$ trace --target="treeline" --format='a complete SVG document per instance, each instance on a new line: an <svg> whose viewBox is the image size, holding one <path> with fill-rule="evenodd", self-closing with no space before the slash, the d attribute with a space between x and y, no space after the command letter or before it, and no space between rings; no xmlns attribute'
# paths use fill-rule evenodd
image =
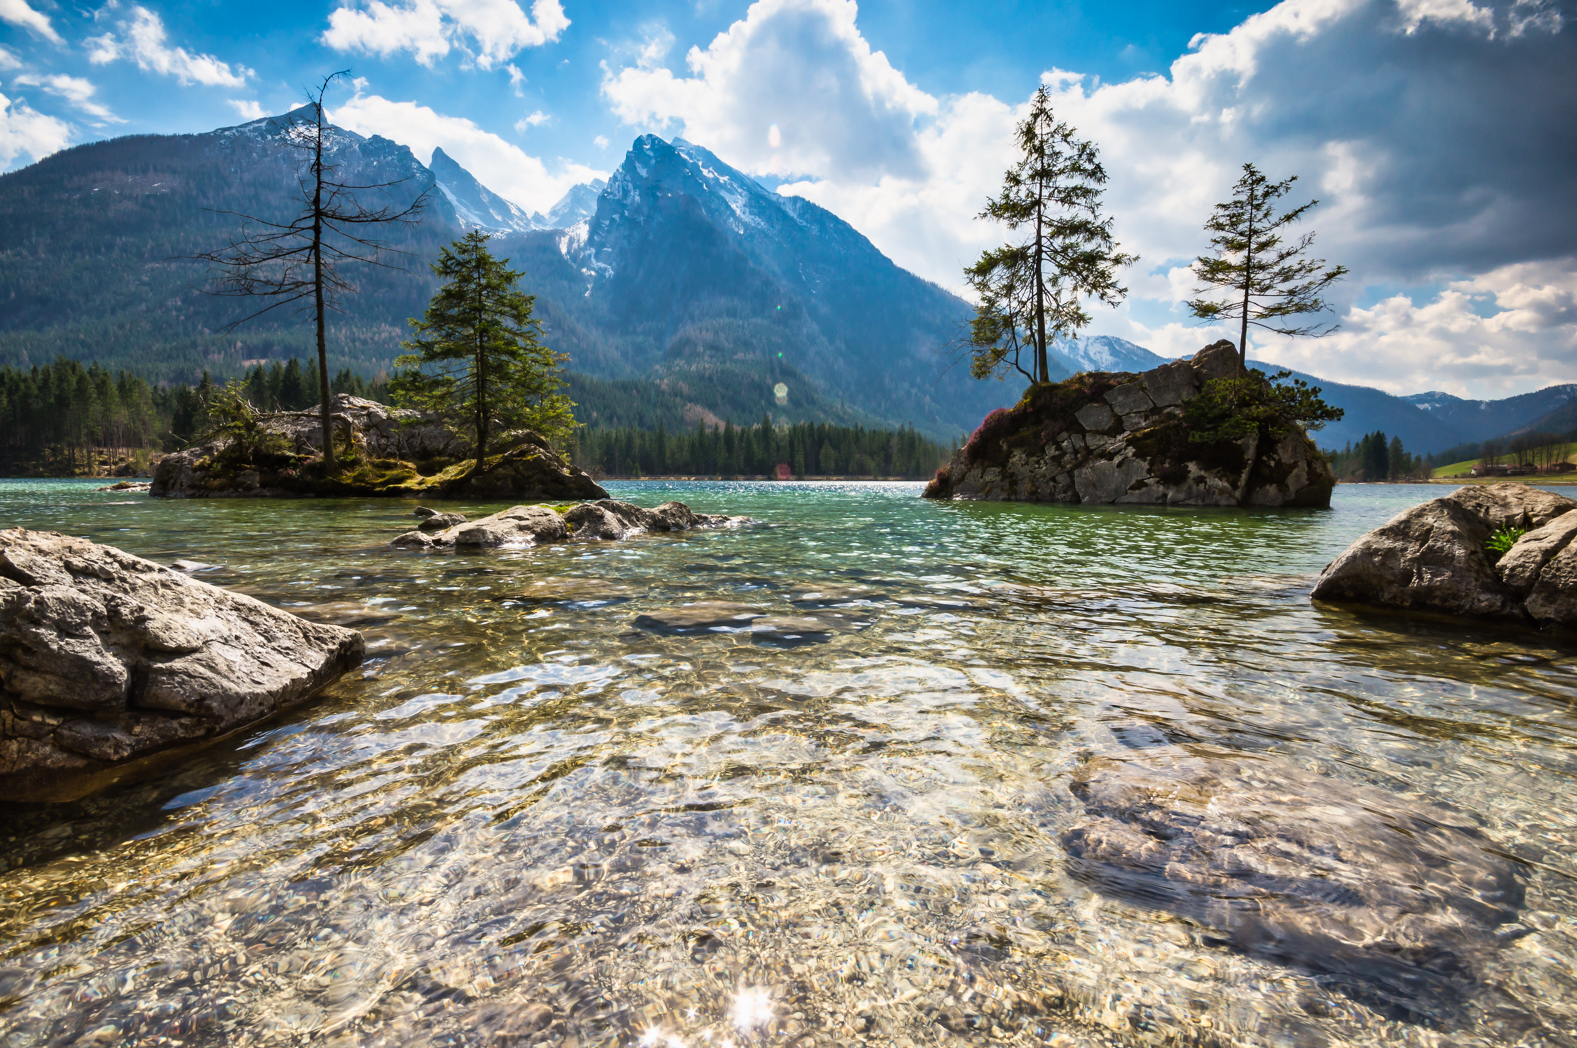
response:
<svg viewBox="0 0 1577 1048"><path fill-rule="evenodd" d="M63 358L52 364L22 368L0 365L0 468L9 473L60 475L105 472L107 466L130 464L133 469L146 469L151 452L177 450L209 430L208 407L216 385L206 372L196 385L151 385L140 376ZM245 379L247 399L262 410L302 410L317 405L317 364L292 360L254 366ZM332 381L331 390L379 400L387 391L383 375L370 382L344 369Z"/></svg>
<svg viewBox="0 0 1577 1048"><path fill-rule="evenodd" d="M1400 437L1389 437L1379 430L1364 436L1356 444L1349 442L1344 449L1331 454L1331 463L1338 482L1362 482L1399 481L1413 479L1428 479L1431 475L1431 467L1425 459L1407 452Z"/></svg>
<svg viewBox="0 0 1577 1048"><path fill-rule="evenodd" d="M1569 445L1577 440L1577 431L1566 434L1547 432L1531 432L1474 443L1461 444L1430 456L1428 461L1433 468L1460 462L1478 460L1488 464L1499 464L1544 467L1565 460L1570 451Z"/></svg>
<svg viewBox="0 0 1577 1048"><path fill-rule="evenodd" d="M210 430L209 407L218 384L205 372L197 384L154 385L137 375L62 358L57 363L23 368L0 366L0 471L12 475L72 475L147 470L152 452L180 450ZM871 476L927 479L953 450L908 428L889 430L818 423L774 424L769 415L758 425L684 428L586 427L572 437L571 456L584 468L610 476L698 475L719 476ZM262 411L306 410L317 405L318 372L315 362L294 359L254 365L242 379L246 398ZM331 381L331 392L387 400L387 377L381 373L371 381L344 369Z"/></svg>
<svg viewBox="0 0 1577 1048"><path fill-rule="evenodd" d="M676 475L694 476L861 477L928 479L954 449L927 439L908 427L888 431L809 422L777 427L768 415L758 425L735 427L731 421L718 428L699 424L695 429L670 432L661 424L655 431L629 427L580 429L575 436L572 457L584 470L605 476L628 477Z"/></svg>

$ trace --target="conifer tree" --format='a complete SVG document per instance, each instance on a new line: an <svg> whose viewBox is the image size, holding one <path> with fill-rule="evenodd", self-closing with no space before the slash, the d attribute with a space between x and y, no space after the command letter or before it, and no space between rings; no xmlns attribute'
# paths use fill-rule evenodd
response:
<svg viewBox="0 0 1577 1048"><path fill-rule="evenodd" d="M512 429L526 427L555 442L564 439L574 427L571 401L561 391L561 367L568 355L556 353L540 343L540 324L532 316L534 299L516 286L522 273L508 268L508 259L496 259L486 247L490 235L475 229L443 249L432 269L443 281L422 318L409 321L417 336L403 345L411 351L395 361L403 370L390 382L390 390L399 402L438 414L474 434L475 474L483 472L490 435Z"/></svg>
<svg viewBox="0 0 1577 1048"><path fill-rule="evenodd" d="M1246 368L1246 342L1249 324L1288 336L1322 335L1334 329L1316 324L1294 325L1282 321L1287 318L1320 312L1328 308L1321 294L1349 271L1342 265L1326 268L1325 260L1304 258L1314 239L1313 231L1283 243L1283 231L1320 203L1316 199L1277 216L1274 203L1289 191L1297 175L1272 184L1252 163L1246 163L1231 200L1216 205L1206 226L1216 255L1197 257L1192 267L1201 285L1188 305L1194 317L1208 321L1232 319L1240 320L1240 364Z"/></svg>
<svg viewBox="0 0 1577 1048"><path fill-rule="evenodd" d="M1091 298L1115 306L1127 293L1117 282L1116 272L1138 258L1118 251L1111 230L1112 219L1100 216L1099 202L1107 176L1092 142L1076 140L1074 128L1056 120L1045 85L1034 94L1028 116L1018 126L1015 139L1023 154L1006 173L1000 195L990 200L979 217L1001 222L1011 231L1027 230L1029 237L983 253L964 275L980 300L967 338L973 354L971 372L977 379L1000 374L1010 366L1033 382L1049 383L1048 338L1072 337L1092 319L1082 306ZM1024 369L1020 357L1027 348L1032 370Z"/></svg>

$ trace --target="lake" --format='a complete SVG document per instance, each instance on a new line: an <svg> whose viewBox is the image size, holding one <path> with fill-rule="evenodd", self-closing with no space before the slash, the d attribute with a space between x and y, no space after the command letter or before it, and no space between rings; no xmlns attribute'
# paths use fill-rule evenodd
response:
<svg viewBox="0 0 1577 1048"><path fill-rule="evenodd" d="M385 543L412 524L412 503L393 501L156 501L75 481L0 481L5 525L65 531L166 563L180 557L216 565L198 577L366 635L368 662L305 706L132 782L78 802L0 813L0 1045L596 1045L1269 1044L1574 1044L1577 1030L1577 647L1537 634L1312 607L1312 577L1358 535L1445 488L1416 485L1338 486L1331 511L1236 511L924 502L919 484L611 482L613 497L753 516L755 527L471 555L393 551ZM1069 778L1092 758L1130 759L1137 731L1158 747L1223 754L1470 824L1526 884L1519 917L1475 954L1473 972L1373 980L1363 971L1259 953L1173 911L1096 890L1070 863L1063 836L1086 815ZM810 639L724 627L665 633L637 619L696 600L734 600L785 616L820 607L838 628ZM457 506L473 517L503 505Z"/></svg>

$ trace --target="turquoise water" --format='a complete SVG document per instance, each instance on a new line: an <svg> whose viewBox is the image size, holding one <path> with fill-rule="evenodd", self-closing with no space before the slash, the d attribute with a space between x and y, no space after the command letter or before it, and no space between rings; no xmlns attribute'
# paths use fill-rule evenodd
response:
<svg viewBox="0 0 1577 1048"><path fill-rule="evenodd" d="M754 528L466 556L392 551L383 544L410 524L411 504L385 501L155 501L78 482L0 482L5 525L64 530L165 562L181 557L216 565L201 578L366 634L369 662L309 705L138 781L77 803L0 814L0 1044L400 1045L1217 1044L1562 1044L1577 1041L1577 680L1573 645L1531 634L1311 607L1311 578L1355 537L1443 488L1343 485L1331 511L1256 512L926 503L917 484L610 483L614 497L754 516ZM1173 915L1099 895L1068 875L1058 836L1080 815L1066 778L1089 755L1121 752L1120 731L1139 720L1180 741L1263 757L1468 819L1529 871L1519 935L1497 949L1456 1015L1388 1011L1315 971L1244 955ZM816 643L773 642L743 631L655 632L634 624L640 613L713 598L799 615L792 597L847 586L839 631Z"/></svg>

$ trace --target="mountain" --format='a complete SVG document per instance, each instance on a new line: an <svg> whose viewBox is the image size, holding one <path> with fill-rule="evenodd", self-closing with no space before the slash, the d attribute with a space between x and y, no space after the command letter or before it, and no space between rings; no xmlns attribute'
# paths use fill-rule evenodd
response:
<svg viewBox="0 0 1577 1048"><path fill-rule="evenodd" d="M941 348L963 328L970 311L966 302L896 266L851 226L808 200L776 194L693 143L646 135L637 139L598 197L594 215L566 231L530 233L507 238L500 247L530 274L554 345L570 352L575 368L605 379L645 378L687 399L692 417L776 418L876 423L906 422L944 440L974 427L988 410L1017 398L1017 389L1000 383L976 383L963 367L950 368Z"/></svg>
<svg viewBox="0 0 1577 1048"><path fill-rule="evenodd" d="M1165 363L1167 359L1129 341L1110 336L1087 336L1077 339L1060 338L1051 343L1048 350L1049 363L1063 367L1069 375L1083 371L1109 371L1142 372Z"/></svg>
<svg viewBox="0 0 1577 1048"><path fill-rule="evenodd" d="M1570 410L1577 399L1577 384L1553 385L1531 393L1493 401L1461 399L1441 392L1415 394L1403 398L1463 435L1460 442L1477 442L1526 430L1566 432L1577 426L1577 412Z"/></svg>
<svg viewBox="0 0 1577 1048"><path fill-rule="evenodd" d="M548 212L540 226L546 228L566 229L593 216L601 193L607 185L606 180L598 179L573 186Z"/></svg>
<svg viewBox="0 0 1577 1048"><path fill-rule="evenodd" d="M492 232L522 231L549 227L548 221L540 214L528 214L518 206L505 200L485 187L440 148L435 148L428 166L434 176L437 188L447 200L461 225Z"/></svg>
<svg viewBox="0 0 1577 1048"><path fill-rule="evenodd" d="M911 423L933 438L952 439L1018 393L1007 385L973 382L938 351L963 325L970 307L950 293L897 267L848 224L806 200L776 194L692 144L644 135L609 182L574 187L546 216L529 214L489 190L440 149L425 166L404 145L331 127L327 157L347 183L396 183L371 202L401 205L427 190L429 207L418 223L379 230L399 268L347 267L345 275L360 288L330 316L331 366L371 374L392 364L410 317L420 315L435 286L426 264L463 229L481 227L499 236L494 249L524 271L550 346L571 353L575 390L593 421L613 423L640 418L681 426L720 419L822 421L881 426ZM241 214L280 222L296 213L303 156L288 144L286 130L301 111L202 134L126 137L70 148L0 179L0 363L19 365L65 357L133 369L154 380L193 382L204 368L224 379L257 362L312 354L313 334L306 317L281 310L230 330L256 303L204 295L210 274L192 256L219 248L238 232Z"/></svg>

